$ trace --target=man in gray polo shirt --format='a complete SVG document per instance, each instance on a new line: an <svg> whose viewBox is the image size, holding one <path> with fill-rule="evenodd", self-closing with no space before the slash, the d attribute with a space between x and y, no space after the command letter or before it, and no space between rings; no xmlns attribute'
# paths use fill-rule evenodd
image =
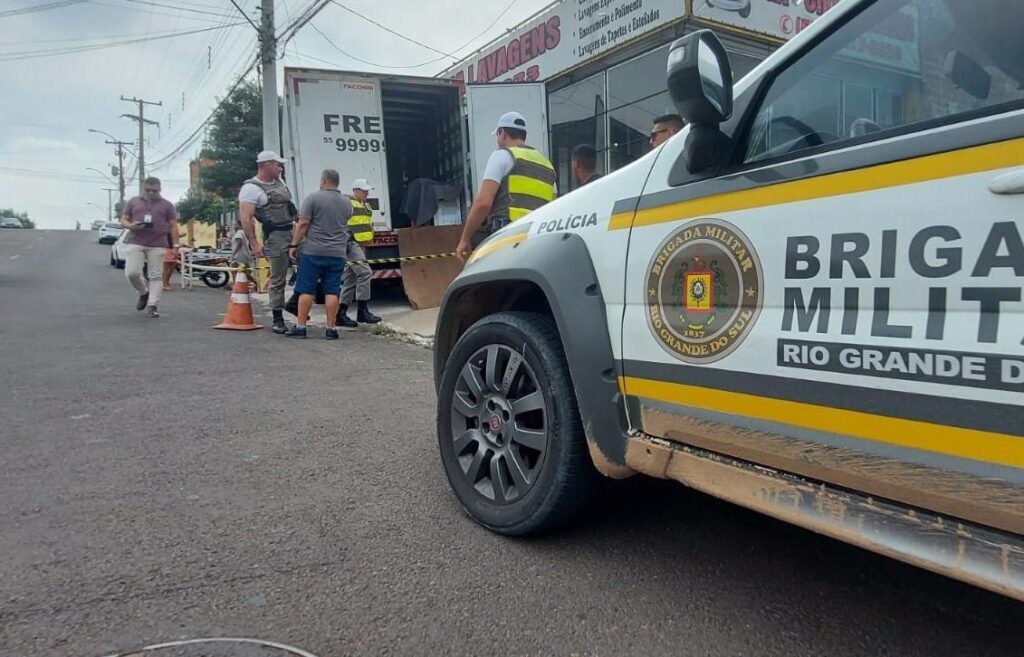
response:
<svg viewBox="0 0 1024 657"><path fill-rule="evenodd" d="M284 334L288 337L306 338L306 328L318 281L323 287L327 309L327 322L326 339L338 339L336 320L338 315L342 273L344 268L349 237L348 221L352 214L352 206L347 197L341 195L339 189L340 176L336 170L327 169L322 172L320 190L306 197L301 206L293 240L289 247L289 256L298 259L298 271L294 290L299 296L297 323Z"/></svg>

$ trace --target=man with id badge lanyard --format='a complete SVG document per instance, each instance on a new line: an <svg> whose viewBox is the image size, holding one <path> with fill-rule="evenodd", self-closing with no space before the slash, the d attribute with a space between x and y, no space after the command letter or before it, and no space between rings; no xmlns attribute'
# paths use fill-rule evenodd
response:
<svg viewBox="0 0 1024 657"><path fill-rule="evenodd" d="M142 195L133 198L124 206L120 222L129 232L125 242L126 261L125 272L126 278L139 294L136 309L140 311L145 309L150 318L160 317L157 309L162 289L161 277L164 257L167 247L178 249L178 218L175 206L160 195L161 184L159 179L151 177L144 180Z"/></svg>

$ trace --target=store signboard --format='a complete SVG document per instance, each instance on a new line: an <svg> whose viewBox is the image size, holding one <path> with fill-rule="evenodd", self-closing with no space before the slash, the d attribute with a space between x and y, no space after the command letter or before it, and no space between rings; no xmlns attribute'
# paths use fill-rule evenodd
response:
<svg viewBox="0 0 1024 657"><path fill-rule="evenodd" d="M790 38L804 29L815 20L837 4L841 0L692 0L693 17L711 22L731 26L785 40Z"/></svg>
<svg viewBox="0 0 1024 657"><path fill-rule="evenodd" d="M684 17L686 13L686 0L564 0L529 21L512 30L509 35L490 44L473 55L438 76L459 79L468 85L496 82L530 82L547 80L583 62L597 57L619 46Z"/></svg>

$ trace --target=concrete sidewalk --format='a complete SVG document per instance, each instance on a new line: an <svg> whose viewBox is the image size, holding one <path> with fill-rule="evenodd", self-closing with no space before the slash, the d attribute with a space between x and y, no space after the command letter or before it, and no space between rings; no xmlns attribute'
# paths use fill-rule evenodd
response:
<svg viewBox="0 0 1024 657"><path fill-rule="evenodd" d="M432 349L436 322L439 308L415 310L410 307L399 284L392 286L375 286L373 292L376 296L369 304L372 312L382 318L382 323L375 325L360 325L360 330L385 335L391 335L401 340ZM324 305L313 305L308 326L326 327L326 314ZM264 293L252 294L254 305L254 313L258 315L269 314L269 304L268 295ZM285 312L285 318L288 323L293 323L295 318ZM355 319L355 308L349 308L349 316ZM287 287L286 298L291 295L292 287Z"/></svg>

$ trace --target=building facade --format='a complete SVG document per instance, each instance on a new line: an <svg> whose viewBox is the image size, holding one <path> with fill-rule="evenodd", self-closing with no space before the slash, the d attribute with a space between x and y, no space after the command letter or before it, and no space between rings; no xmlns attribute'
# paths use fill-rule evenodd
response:
<svg viewBox="0 0 1024 657"><path fill-rule="evenodd" d="M577 186L570 172L570 151L584 142L598 150L598 171L612 172L645 154L654 117L675 111L666 88L666 64L669 45L679 37L699 29L714 28L728 50L736 80L746 74L777 47L836 4L840 0L559 0L439 75L468 84L507 82L542 82L546 89L549 144L536 146L546 149L558 171L558 188L562 194Z"/></svg>

